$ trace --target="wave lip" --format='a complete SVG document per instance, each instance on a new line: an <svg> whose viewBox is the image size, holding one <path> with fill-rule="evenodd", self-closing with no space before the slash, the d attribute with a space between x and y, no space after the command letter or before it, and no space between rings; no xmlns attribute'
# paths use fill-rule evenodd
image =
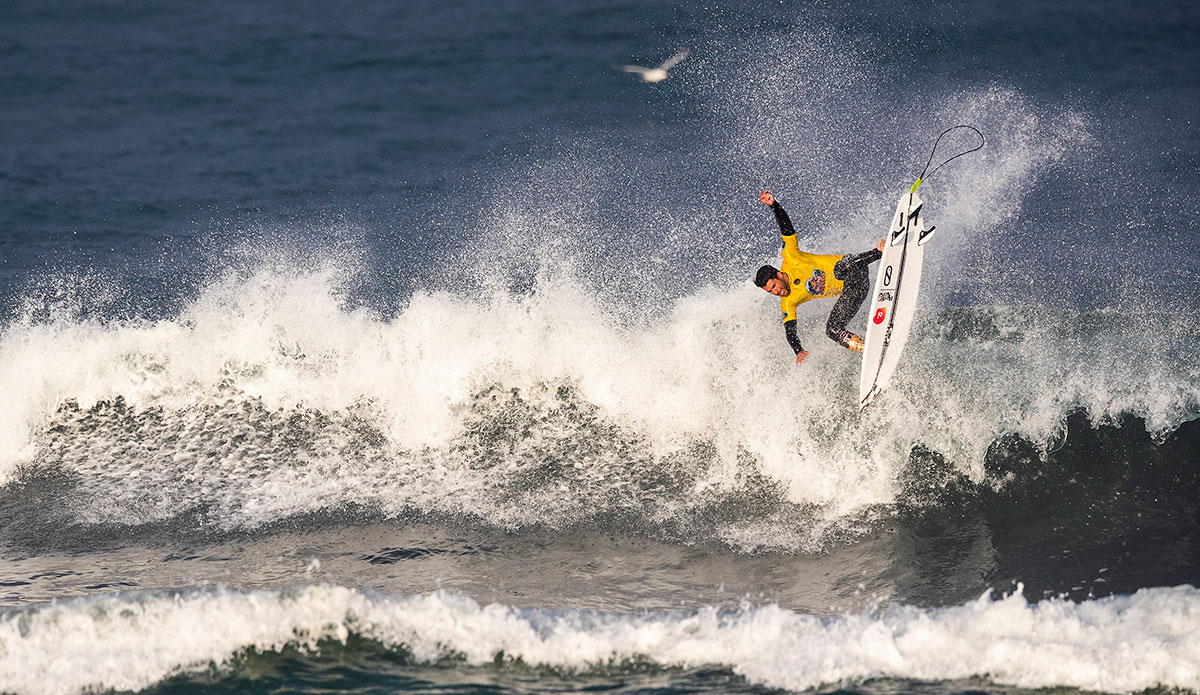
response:
<svg viewBox="0 0 1200 695"><path fill-rule="evenodd" d="M1200 590L1190 586L1141 590L1134 594L1076 603L1058 598L1030 604L1018 593L996 599L987 594L962 606L928 609L896 604L880 612L824 617L800 614L772 605L729 611L712 609L633 616L574 610L559 611L480 604L459 595L379 596L338 586L320 585L285 591L198 591L184 594L124 593L12 610L0 615L0 689L24 695L63 695L105 689L139 690L176 674L225 667L245 651L318 650L320 640L345 641L353 634L402 651L418 663L435 663L448 657L473 667L516 659L529 666L575 673L635 663L663 668L724 667L754 683L793 690L880 678L899 678L932 681L984 677L996 683L1031 688L1066 686L1105 692L1129 692L1160 686L1200 690Z"/></svg>

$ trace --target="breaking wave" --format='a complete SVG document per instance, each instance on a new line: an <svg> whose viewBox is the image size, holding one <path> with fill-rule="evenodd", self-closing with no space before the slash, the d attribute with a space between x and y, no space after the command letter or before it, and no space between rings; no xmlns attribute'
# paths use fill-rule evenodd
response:
<svg viewBox="0 0 1200 695"><path fill-rule="evenodd" d="M178 674L236 671L260 654L290 649L314 659L321 651L370 648L372 642L409 665L446 663L505 669L516 665L569 673L618 673L631 668L677 669L704 666L726 669L752 683L791 690L881 678L952 680L974 677L1027 688L1068 686L1103 692L1128 692L1157 687L1200 689L1200 592L1189 586L1141 590L1136 593L1076 603L1056 598L1029 604L1019 592L996 599L989 593L963 605L928 610L896 604L880 611L824 617L796 613L772 605L632 615L477 604L457 595L389 596L366 594L339 586L319 585L284 591L196 591L178 594L126 593L4 611L0 616L0 681L6 690L23 695L66 695L100 689L137 690Z"/></svg>
<svg viewBox="0 0 1200 695"><path fill-rule="evenodd" d="M346 307L333 272L296 273L264 270L212 285L177 318L162 321L104 322L73 319L11 324L0 336L0 379L10 387L0 416L0 479L11 485L49 474L70 483L63 499L46 512L69 523L137 525L201 509L208 525L220 529L255 528L289 516L352 506L392 517L413 513L463 517L509 530L534 525L561 527L610 520L688 540L715 538L739 548L819 549L831 537L852 532L901 499L914 451L933 452L961 476L978 484L988 480L987 459L998 441L1015 435L1044 453L1063 441L1066 418L1080 412L1093 424L1117 423L1132 414L1160 441L1200 411L1200 376L1190 340L1198 326L1178 316L979 307L942 310L917 325L909 354L892 388L861 417L856 408L857 361L815 334L806 337L815 354L801 369L792 365L772 311L752 286L705 290L677 301L663 321L632 327L604 314L600 299L564 277L524 293L465 298L445 293L418 293L392 318Z"/></svg>

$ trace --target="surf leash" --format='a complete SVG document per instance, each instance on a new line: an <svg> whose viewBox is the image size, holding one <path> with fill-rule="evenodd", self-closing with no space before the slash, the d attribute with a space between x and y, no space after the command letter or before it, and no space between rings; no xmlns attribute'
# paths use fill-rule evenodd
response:
<svg viewBox="0 0 1200 695"><path fill-rule="evenodd" d="M930 154L926 164L922 171L911 188L911 192L915 192L923 181L931 177L939 169L947 163L959 157L979 150L984 147L985 141L983 134L973 126L965 125L955 125L941 133L936 140ZM931 164L941 139L947 134L959 128L968 129L975 132L980 137L980 144L974 148L963 151L945 160L926 175L926 172Z"/></svg>

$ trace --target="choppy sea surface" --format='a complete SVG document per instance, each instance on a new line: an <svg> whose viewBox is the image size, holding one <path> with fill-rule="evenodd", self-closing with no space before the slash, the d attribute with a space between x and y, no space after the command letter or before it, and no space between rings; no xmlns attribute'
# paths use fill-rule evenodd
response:
<svg viewBox="0 0 1200 695"><path fill-rule="evenodd" d="M0 693L867 693L1200 692L1200 253L1200 12L1192 2L715 2L409 2L115 3L5 1L0 20ZM944 129L961 122L981 129L987 147L947 165L922 186L926 218L940 230L926 256L919 318L891 388L859 415L856 358L823 337L828 301L802 305L799 335L813 356L795 367L772 301L749 281L757 266L778 257L778 230L755 194L769 187L792 214L804 248L829 254L870 248ZM654 65L686 47L691 53L662 83L646 83L612 65ZM952 133L946 153L975 145Z"/></svg>

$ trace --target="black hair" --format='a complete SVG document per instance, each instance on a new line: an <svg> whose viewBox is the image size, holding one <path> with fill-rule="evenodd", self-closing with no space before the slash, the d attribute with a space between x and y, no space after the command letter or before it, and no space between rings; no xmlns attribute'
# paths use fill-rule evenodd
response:
<svg viewBox="0 0 1200 695"><path fill-rule="evenodd" d="M771 265L763 265L758 270L755 277L755 285L761 288L770 280L776 277L779 271Z"/></svg>

